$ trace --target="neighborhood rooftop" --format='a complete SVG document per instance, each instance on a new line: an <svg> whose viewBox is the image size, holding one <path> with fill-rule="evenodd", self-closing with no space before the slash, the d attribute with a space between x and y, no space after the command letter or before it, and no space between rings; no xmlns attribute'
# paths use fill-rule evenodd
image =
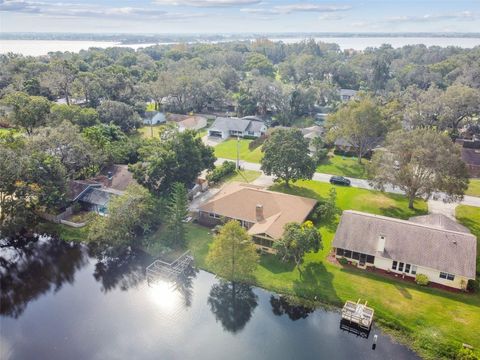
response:
<svg viewBox="0 0 480 360"><path fill-rule="evenodd" d="M236 131L245 132L249 126L252 120L232 117L233 118L223 117L217 117L211 127L212 129L226 131Z"/></svg>
<svg viewBox="0 0 480 360"><path fill-rule="evenodd" d="M440 228L438 221L434 218L434 226L427 223L428 218L421 219L415 218L411 221L401 220L383 216L369 214L350 210L344 211L333 242L334 247L347 249L358 252L414 264L446 272L471 278L475 278L476 264L476 237L463 231L454 231ZM377 252L378 241L381 236L385 241L384 251L381 253ZM446 224L447 229L452 224Z"/></svg>
<svg viewBox="0 0 480 360"><path fill-rule="evenodd" d="M284 225L290 222L303 222L314 208L316 201L312 199L265 190L256 186L238 183L232 183L223 187L219 193L208 202L200 207L200 211L218 214L225 217L251 222L255 224L249 230L250 235L266 234L272 238L277 239L281 237L284 229ZM259 219L258 208L260 205L262 209L262 215Z"/></svg>

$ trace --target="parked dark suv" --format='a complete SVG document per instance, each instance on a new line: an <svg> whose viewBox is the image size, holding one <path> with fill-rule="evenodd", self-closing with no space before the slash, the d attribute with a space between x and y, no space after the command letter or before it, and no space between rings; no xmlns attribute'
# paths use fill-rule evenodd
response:
<svg viewBox="0 0 480 360"><path fill-rule="evenodd" d="M351 182L350 180L342 176L332 176L329 181L332 184L339 185L350 186Z"/></svg>

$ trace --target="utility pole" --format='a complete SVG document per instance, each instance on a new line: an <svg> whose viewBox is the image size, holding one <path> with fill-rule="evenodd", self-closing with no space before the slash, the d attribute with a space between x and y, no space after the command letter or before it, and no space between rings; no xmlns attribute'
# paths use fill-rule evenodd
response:
<svg viewBox="0 0 480 360"><path fill-rule="evenodd" d="M237 153L236 166L236 170L238 171L240 167L240 163L239 150L239 139L240 139L238 135L237 136Z"/></svg>

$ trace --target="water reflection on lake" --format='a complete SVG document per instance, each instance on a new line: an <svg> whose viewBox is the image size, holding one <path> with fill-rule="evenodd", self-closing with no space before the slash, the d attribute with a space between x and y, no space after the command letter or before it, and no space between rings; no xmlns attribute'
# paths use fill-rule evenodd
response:
<svg viewBox="0 0 480 360"><path fill-rule="evenodd" d="M209 273L193 270L175 284L162 279L147 285L143 269L152 260L143 253L130 254L126 257L99 261L89 256L84 246L42 240L32 244L2 244L0 256L1 292L0 359L254 359L397 359L417 359L412 352L373 329L368 339L340 330L340 316L337 312L292 305L286 298L249 286L220 281ZM373 333L380 335L377 348L371 350Z"/></svg>

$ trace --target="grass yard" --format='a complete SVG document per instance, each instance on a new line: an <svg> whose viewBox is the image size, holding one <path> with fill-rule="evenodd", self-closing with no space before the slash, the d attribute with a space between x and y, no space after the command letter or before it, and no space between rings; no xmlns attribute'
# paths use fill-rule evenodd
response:
<svg viewBox="0 0 480 360"><path fill-rule="evenodd" d="M318 172L335 175L338 175L362 179L367 178L367 173L366 169L365 164L368 160L362 160L363 164L359 164L356 158L343 157L340 155L334 155L330 156L319 165L317 167L316 171Z"/></svg>
<svg viewBox="0 0 480 360"><path fill-rule="evenodd" d="M263 157L263 153L261 151L261 146L251 151L248 147L249 143L253 140L241 139L239 141L239 151L240 159L247 162L259 163ZM229 139L220 143L215 147L215 156L219 158L233 159L237 159L237 139Z"/></svg>
<svg viewBox="0 0 480 360"><path fill-rule="evenodd" d="M477 274L480 274L480 213L480 208L471 206L463 205L459 205L456 209L456 217L459 222L470 229L470 230L477 238Z"/></svg>
<svg viewBox="0 0 480 360"><path fill-rule="evenodd" d="M470 183L468 188L466 192L465 193L466 195L475 196L479 196L480 198L480 179L470 179Z"/></svg>
<svg viewBox="0 0 480 360"><path fill-rule="evenodd" d="M88 240L89 225L80 228L76 228L65 225L48 222L42 222L37 225L35 231L40 234L48 234L54 236L56 236L61 239L68 242L87 242Z"/></svg>
<svg viewBox="0 0 480 360"><path fill-rule="evenodd" d="M153 137L158 139L161 128L162 130L163 125L155 125L151 127L149 126L144 126L138 129L139 132L143 138L147 139L152 138L152 129L153 131Z"/></svg>
<svg viewBox="0 0 480 360"><path fill-rule="evenodd" d="M264 255L256 272L256 284L267 289L304 298L317 300L340 306L348 299L353 300L360 298L367 300L376 312L376 321L402 338L423 356L431 359L452 358L463 342L473 345L478 353L480 346L480 295L448 292L432 288L425 288L365 271L340 266L327 260L337 223L332 226L322 226L323 250L316 254L308 254L302 268L302 276L293 265L279 262L275 256ZM427 213L427 204L420 200L415 203L417 210L413 211L409 209L407 199L398 195L381 193L362 189L337 187L338 204L341 209L351 209L406 219L411 216ZM189 245L195 255L195 260L200 267L205 268L205 259L211 237L208 229L190 224ZM312 181L302 181L288 189L282 184L272 186L273 190L317 198L326 196L331 185ZM473 220L478 214L478 209L459 207L457 215L465 224L478 233L478 222Z"/></svg>
<svg viewBox="0 0 480 360"><path fill-rule="evenodd" d="M310 181L299 181L287 188L284 184L276 184L269 189L291 194L318 199L327 197L329 190L334 187L337 193L337 204L342 210L351 209L382 215L405 219L407 219L412 216L427 214L427 204L422 200L415 201L415 210L408 209L408 201L406 197L398 194L385 193L352 187L333 186L328 183L308 180Z"/></svg>
<svg viewBox="0 0 480 360"><path fill-rule="evenodd" d="M236 173L226 179L225 178L225 182L239 182L250 183L252 182L259 177L262 173L258 171L250 170L239 170L241 171L236 171Z"/></svg>

